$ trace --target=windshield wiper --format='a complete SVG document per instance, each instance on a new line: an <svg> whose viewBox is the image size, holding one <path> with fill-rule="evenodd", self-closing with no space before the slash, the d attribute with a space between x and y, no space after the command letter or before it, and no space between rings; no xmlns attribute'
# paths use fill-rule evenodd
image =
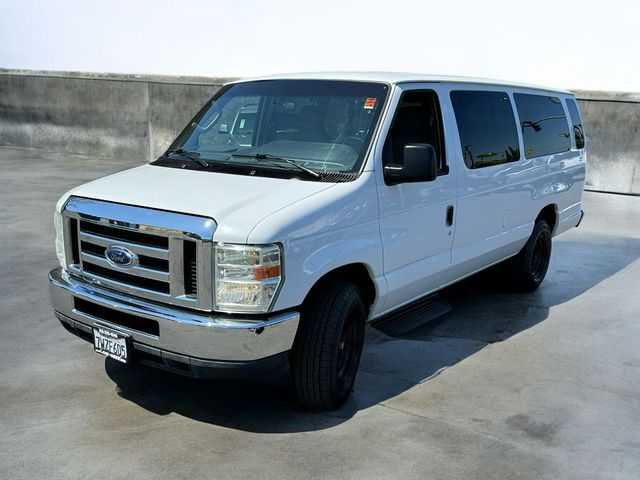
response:
<svg viewBox="0 0 640 480"><path fill-rule="evenodd" d="M196 162L205 168L209 167L209 163L201 158L200 153L192 151L187 150L182 148L177 148L179 149L168 151L165 156L178 155Z"/></svg>
<svg viewBox="0 0 640 480"><path fill-rule="evenodd" d="M260 161L265 160L270 160L282 162L295 166L299 170L312 177L318 179L322 178L321 174L304 166L300 164L296 161L292 159L271 154L260 153L252 154L233 153L232 156L238 157L249 158L255 159Z"/></svg>

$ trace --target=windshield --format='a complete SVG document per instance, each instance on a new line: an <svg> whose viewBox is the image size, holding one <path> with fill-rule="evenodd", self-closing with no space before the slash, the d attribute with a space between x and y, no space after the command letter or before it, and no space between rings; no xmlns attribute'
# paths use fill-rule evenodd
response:
<svg viewBox="0 0 640 480"><path fill-rule="evenodd" d="M307 80L270 80L234 84L221 90L201 111L170 147L169 151L183 150L192 153L213 166L217 163L251 166L272 167L296 171L295 165L273 162L275 156L285 158L316 172L357 173L360 168L377 124L388 90L388 85L375 83ZM265 156L271 157L265 162Z"/></svg>

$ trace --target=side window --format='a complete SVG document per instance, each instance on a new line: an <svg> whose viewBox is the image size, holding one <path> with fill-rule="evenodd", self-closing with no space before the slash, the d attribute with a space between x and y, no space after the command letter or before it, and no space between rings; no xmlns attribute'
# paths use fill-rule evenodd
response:
<svg viewBox="0 0 640 480"><path fill-rule="evenodd" d="M437 95L434 91L411 91L403 94L401 98L390 130L384 145L383 154L383 163L387 165L393 163L403 164L404 145L411 143L424 143L431 144L435 149L438 160L438 174L445 174L449 172L446 166L444 143L444 137L440 107Z"/></svg>
<svg viewBox="0 0 640 480"><path fill-rule="evenodd" d="M467 167L473 169L491 166L519 160L520 156L518 137L514 114L508 95L504 92L482 91L468 91L452 91L450 95L453 106L461 142L463 158Z"/></svg>
<svg viewBox="0 0 640 480"><path fill-rule="evenodd" d="M575 139L577 149L581 149L585 147L585 136L581 118L577 104L575 100L567 97L566 101Z"/></svg>
<svg viewBox="0 0 640 480"><path fill-rule="evenodd" d="M526 159L568 151L571 145L566 115L559 98L551 96L515 93L514 98L520 120Z"/></svg>

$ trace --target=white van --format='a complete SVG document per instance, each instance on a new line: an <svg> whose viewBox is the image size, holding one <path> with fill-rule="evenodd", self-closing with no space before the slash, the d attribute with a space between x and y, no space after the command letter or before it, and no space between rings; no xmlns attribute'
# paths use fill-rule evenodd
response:
<svg viewBox="0 0 640 480"><path fill-rule="evenodd" d="M124 363L138 362L197 377L257 374L289 363L299 401L316 409L336 409L352 390L363 346L365 322L401 322L405 307L444 287L502 261L512 284L525 291L535 290L545 278L551 251L552 237L578 225L582 216L581 197L585 174L585 136L573 93L491 80L389 73L325 73L280 76L230 83L217 92L158 160L81 186L62 196L55 209L56 247L60 267L50 273L51 293L56 316L68 330L93 343L95 351Z"/></svg>

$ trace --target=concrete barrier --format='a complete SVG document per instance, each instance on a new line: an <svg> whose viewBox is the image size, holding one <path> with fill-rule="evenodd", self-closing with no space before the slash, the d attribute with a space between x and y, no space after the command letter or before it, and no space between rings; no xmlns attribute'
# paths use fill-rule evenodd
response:
<svg viewBox="0 0 640 480"><path fill-rule="evenodd" d="M588 151L588 170L586 188L594 190L631 194L640 194L640 93L585 91L577 90L576 94L585 126Z"/></svg>
<svg viewBox="0 0 640 480"><path fill-rule="evenodd" d="M138 164L157 157L202 106L229 78L179 77L90 73L0 70L0 144L44 148L120 159L127 164ZM582 113L588 142L588 171L586 184L588 189L640 195L640 93L597 92L580 90L576 93Z"/></svg>
<svg viewBox="0 0 640 480"><path fill-rule="evenodd" d="M99 157L122 158L123 162L136 164L155 158L162 152L208 99L229 79L210 78L147 76L130 75L0 70L0 144L61 150L70 153L93 154Z"/></svg>

